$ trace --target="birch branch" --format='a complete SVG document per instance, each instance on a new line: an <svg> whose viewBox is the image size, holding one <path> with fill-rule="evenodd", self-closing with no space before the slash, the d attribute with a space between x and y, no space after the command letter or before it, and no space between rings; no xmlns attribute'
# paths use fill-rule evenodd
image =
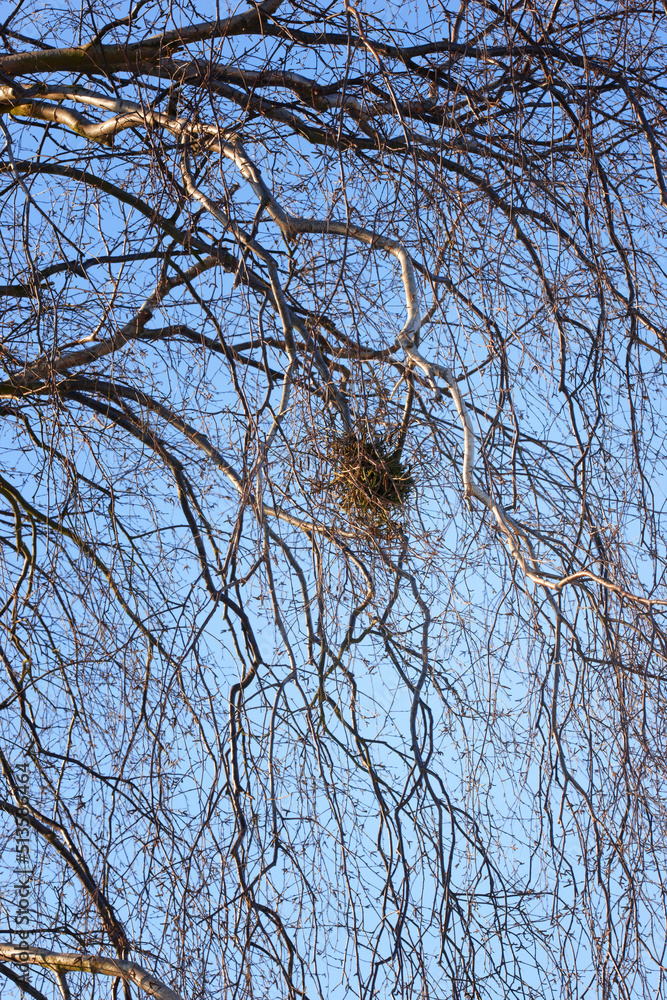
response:
<svg viewBox="0 0 667 1000"><path fill-rule="evenodd" d="M58 978L69 972L83 972L114 977L120 976L125 982L132 983L156 1000L182 1000L178 994L152 974L134 962L100 956L75 953L58 953L39 948L19 946L0 942L0 958L14 963L35 965L54 972Z"/></svg>

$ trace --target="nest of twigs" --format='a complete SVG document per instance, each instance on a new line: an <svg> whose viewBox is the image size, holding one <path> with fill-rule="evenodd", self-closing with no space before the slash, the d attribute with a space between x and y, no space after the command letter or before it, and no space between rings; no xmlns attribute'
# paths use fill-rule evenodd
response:
<svg viewBox="0 0 667 1000"><path fill-rule="evenodd" d="M329 441L329 458L335 473L331 480L315 482L314 487L317 491L326 491L349 517L375 530L384 537L394 537L400 529L393 516L406 502L415 485L410 466L402 461L401 448L394 448L390 439L374 438L360 438L351 432Z"/></svg>

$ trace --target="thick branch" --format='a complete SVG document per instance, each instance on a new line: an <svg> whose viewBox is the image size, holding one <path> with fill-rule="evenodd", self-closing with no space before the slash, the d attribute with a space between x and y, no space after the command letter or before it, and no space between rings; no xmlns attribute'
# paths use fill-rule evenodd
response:
<svg viewBox="0 0 667 1000"><path fill-rule="evenodd" d="M83 972L114 977L120 977L127 982L131 983L158 1000L182 1000L178 994L136 963L107 957L73 953L58 953L39 948L18 946L0 943L0 957L8 961L32 964L58 973Z"/></svg>
<svg viewBox="0 0 667 1000"><path fill-rule="evenodd" d="M158 57L165 51L173 51L187 44L219 37L228 37L261 32L265 26L265 16L275 12L283 0L265 0L265 2L243 13L224 18L163 32L134 45L87 45L74 48L66 48L25 52L2 57L0 61L0 71L9 76L48 71L102 72L106 75L114 70L130 68L135 63Z"/></svg>

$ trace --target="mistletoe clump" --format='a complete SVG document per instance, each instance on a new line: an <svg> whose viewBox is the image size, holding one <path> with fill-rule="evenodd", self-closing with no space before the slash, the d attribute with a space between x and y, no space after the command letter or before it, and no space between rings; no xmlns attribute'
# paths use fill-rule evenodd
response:
<svg viewBox="0 0 667 1000"><path fill-rule="evenodd" d="M398 532L398 526L391 516L398 508L404 506L415 485L410 466L402 461L402 449L393 447L390 439L359 437L351 432L330 441L330 459L336 473L330 481L318 483L316 489L327 491L348 516L367 525L386 537L392 537Z"/></svg>

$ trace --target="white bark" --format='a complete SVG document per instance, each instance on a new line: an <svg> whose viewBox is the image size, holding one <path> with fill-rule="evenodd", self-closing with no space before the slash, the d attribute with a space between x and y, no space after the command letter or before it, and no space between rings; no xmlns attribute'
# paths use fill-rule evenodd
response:
<svg viewBox="0 0 667 1000"><path fill-rule="evenodd" d="M181 1000L181 996L136 963L108 957L76 953L58 953L39 948L0 944L0 959L20 964L31 964L54 972L59 980L68 972L84 972L121 978L133 984L156 1000Z"/></svg>

